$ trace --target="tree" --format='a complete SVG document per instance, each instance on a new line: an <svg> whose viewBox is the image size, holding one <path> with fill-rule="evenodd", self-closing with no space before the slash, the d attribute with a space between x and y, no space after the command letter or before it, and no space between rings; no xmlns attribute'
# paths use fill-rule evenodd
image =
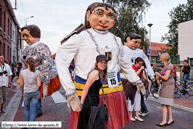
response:
<svg viewBox="0 0 193 129"><path fill-rule="evenodd" d="M111 32L120 37L122 37L121 38L123 42L125 34L129 32L133 32L138 34L141 35L142 39L141 45L143 48L143 46L147 49L148 46L147 41L147 31L143 25L143 18L148 8L151 4L146 0L104 0L102 1L110 4L115 8L116 12L115 25L110 29L110 33Z"/></svg>
<svg viewBox="0 0 193 129"><path fill-rule="evenodd" d="M176 8L172 8L174 9L168 13L171 19L171 21L168 26L169 28L168 34L167 32L163 37L162 35L161 42L165 42L164 41L168 44L166 45L172 46L172 49L168 50L167 52L171 55L177 55L178 53L178 23L183 22L189 20L193 18L193 0L187 0L187 3L185 4L179 4Z"/></svg>

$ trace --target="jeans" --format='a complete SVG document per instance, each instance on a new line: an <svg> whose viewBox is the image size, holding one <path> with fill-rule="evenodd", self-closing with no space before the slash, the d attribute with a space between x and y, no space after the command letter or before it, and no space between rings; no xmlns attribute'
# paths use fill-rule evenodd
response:
<svg viewBox="0 0 193 129"><path fill-rule="evenodd" d="M36 115L36 111L37 105L40 95L40 93L38 89L37 91L28 93L24 93L24 100L25 116L25 121L35 121Z"/></svg>
<svg viewBox="0 0 193 129"><path fill-rule="evenodd" d="M42 107L41 103L41 99L39 99L38 102L37 106L36 113L42 113L42 111L41 107Z"/></svg>
<svg viewBox="0 0 193 129"><path fill-rule="evenodd" d="M141 113L147 113L148 111L148 110L145 104L144 99L144 97L141 93Z"/></svg>
<svg viewBox="0 0 193 129"><path fill-rule="evenodd" d="M174 77L174 82L176 85L177 78L178 77Z"/></svg>
<svg viewBox="0 0 193 129"><path fill-rule="evenodd" d="M186 79L188 79L190 75L188 74L184 74L183 79L184 81L183 86L186 90L187 87L186 82L187 82Z"/></svg>

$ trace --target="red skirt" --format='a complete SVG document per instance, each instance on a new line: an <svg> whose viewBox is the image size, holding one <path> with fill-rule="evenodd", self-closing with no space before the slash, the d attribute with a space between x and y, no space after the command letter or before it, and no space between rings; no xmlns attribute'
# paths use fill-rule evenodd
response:
<svg viewBox="0 0 193 129"><path fill-rule="evenodd" d="M54 79L50 80L50 83L48 84L47 91L47 96L49 96L60 89L61 86L60 81L58 76L57 75ZM40 98L44 97L43 96L43 83L42 81L40 88L39 87L40 94Z"/></svg>
<svg viewBox="0 0 193 129"><path fill-rule="evenodd" d="M106 128L104 129L120 129L124 128L126 123L130 123L129 113L127 107L126 99L124 91L119 91L121 92L116 92L104 95L108 110L109 114L109 118L107 122L106 123ZM71 115L70 120L69 129L77 129L79 114L78 112L75 112L71 110ZM103 101L102 95L100 95L100 105L104 104Z"/></svg>

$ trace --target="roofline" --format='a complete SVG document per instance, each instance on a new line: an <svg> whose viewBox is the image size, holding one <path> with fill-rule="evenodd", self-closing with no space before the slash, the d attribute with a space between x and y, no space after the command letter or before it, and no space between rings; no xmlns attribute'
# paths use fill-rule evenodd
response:
<svg viewBox="0 0 193 129"><path fill-rule="evenodd" d="M186 20L178 23L178 24L182 23L193 20L193 17L192 19Z"/></svg>
<svg viewBox="0 0 193 129"><path fill-rule="evenodd" d="M20 30L20 26L17 20L14 12L12 8L11 3L8 2L10 1L5 0L7 1L5 1L9 9L7 10L9 10L11 15L12 15L13 20L15 23L19 28Z"/></svg>

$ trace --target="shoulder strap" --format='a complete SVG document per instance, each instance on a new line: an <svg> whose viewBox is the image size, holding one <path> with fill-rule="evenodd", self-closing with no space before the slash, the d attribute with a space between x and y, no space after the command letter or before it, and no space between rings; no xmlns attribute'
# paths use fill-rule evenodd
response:
<svg viewBox="0 0 193 129"><path fill-rule="evenodd" d="M89 75L93 70L94 72L95 68L93 69L88 73L87 78L87 80Z"/></svg>

